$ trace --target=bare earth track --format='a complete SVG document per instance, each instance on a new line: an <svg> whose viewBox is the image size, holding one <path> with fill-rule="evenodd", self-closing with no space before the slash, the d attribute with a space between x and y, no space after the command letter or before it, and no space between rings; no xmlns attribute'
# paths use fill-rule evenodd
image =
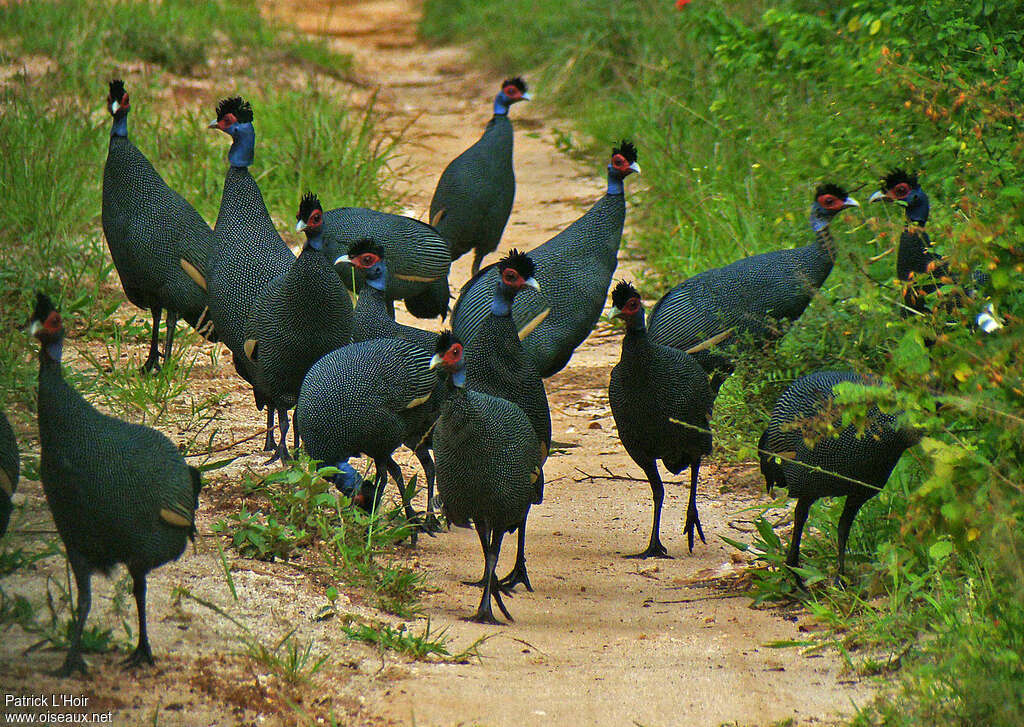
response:
<svg viewBox="0 0 1024 727"><path fill-rule="evenodd" d="M528 557L535 593L518 592L508 603L516 624L493 628L463 621L475 608L480 592L460 582L478 576L483 563L474 532L457 529L436 538L423 537L409 556L431 575L423 611L434 629L446 628L455 651L486 635L481 662L454 664L413 662L352 643L338 630L338 618L316 621L312 618L326 603L322 588L296 569L228 556L238 594L237 603L230 594L210 525L239 504L241 474L266 472L250 441L229 452L245 456L211 477L201 503L199 545L150 577L150 626L157 667L138 676L123 676L113 654L90 657L92 674L80 683L42 676L63 657L49 650L23 651L37 639L14 629L1 636L0 677L5 693L65 693L90 695L89 711L114 710L114 724L207 725L294 724L296 714L284 704L283 687L241 658L238 627L188 598L172 604L172 590L180 586L226 610L271 645L295 626L298 635L331 656L331 665L299 694L300 707L314 715L334 713L340 724L477 725L766 725L792 717L797 725L834 723L837 714L870 698L870 686L845 672L834 655L764 647L768 642L801 639L801 623L751 607L742 595L743 565L718 535L740 536L749 529L741 509L763 497L751 469L704 465L698 502L708 543L687 554L682 528L688 474L667 484L662 537L674 560L625 561L621 555L642 549L650 530L650 489L618 443L607 401L607 377L619 354L621 332L603 323L574 355L569 367L547 382L557 446L547 465L546 501L531 513ZM423 217L443 165L480 136L499 78L474 70L464 49L424 47L415 37L419 7L415 0L279 2L267 10L311 33L327 34L336 50L355 55L354 103L366 103L373 92L392 129L406 129L395 165L409 213ZM604 158L582 167L555 149L553 129L568 124L550 119L542 102L515 106L517 197L502 248L536 246L581 214L604 190ZM261 420L224 354L217 363L198 364L193 374L198 388L231 392L222 409L222 444L256 432ZM63 562L51 557L42 569L4 579L7 593L40 594L47 574L63 581ZM32 514L25 528L51 528L38 483L24 482L20 491ZM92 624L116 625L109 582L96 578ZM338 608L361 618L386 617L343 596ZM453 293L469 277L468 255L452 268ZM410 452L400 453L407 477L419 471ZM619 274L631 276L642 263L626 258ZM508 538L501 571L510 566L515 538Z"/></svg>

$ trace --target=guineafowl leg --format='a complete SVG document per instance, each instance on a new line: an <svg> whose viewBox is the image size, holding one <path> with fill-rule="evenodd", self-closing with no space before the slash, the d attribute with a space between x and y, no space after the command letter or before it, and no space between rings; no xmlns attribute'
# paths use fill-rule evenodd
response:
<svg viewBox="0 0 1024 727"><path fill-rule="evenodd" d="M434 500L435 468L428 445L424 445L417 448L414 452L423 470L427 488L427 498L426 513L420 529L432 536L437 532L441 531L440 523L434 512Z"/></svg>
<svg viewBox="0 0 1024 727"><path fill-rule="evenodd" d="M413 509L411 503L411 495L406 490L403 475L400 466L389 456L386 461L386 465L387 471L395 481L403 503L403 507L406 517L412 528L410 534L410 544L416 545L418 538L419 523L417 515Z"/></svg>
<svg viewBox="0 0 1024 727"><path fill-rule="evenodd" d="M478 275L481 265L483 257L487 254L487 252L478 248L474 250L474 256L471 268L471 277L474 278Z"/></svg>
<svg viewBox="0 0 1024 727"><path fill-rule="evenodd" d="M694 529L699 536L702 543L706 542L699 519L696 501L699 465L699 458L695 463L691 463L691 484L686 523L684 531L688 536L688 541L689 551L692 553L694 541Z"/></svg>
<svg viewBox="0 0 1024 727"><path fill-rule="evenodd" d="M267 422L266 427L267 429L265 441L264 451L275 451L276 447L274 432L274 408L267 403Z"/></svg>
<svg viewBox="0 0 1024 727"><path fill-rule="evenodd" d="M141 368L141 372L160 371L159 354L159 326L162 315L162 308L157 307L152 309L152 314L153 318L151 334L151 343L148 356Z"/></svg>
<svg viewBox="0 0 1024 727"><path fill-rule="evenodd" d="M462 581L464 585L483 587L487 584L487 576L486 555L489 545L488 535L486 531L477 526L476 528L485 557L485 568L484 575L477 581Z"/></svg>
<svg viewBox="0 0 1024 727"><path fill-rule="evenodd" d="M517 552L515 564L509 574L498 582L504 589L512 589L517 584L522 583L529 592L534 592L528 576L526 567L525 550L525 539L526 519L525 515L518 529Z"/></svg>
<svg viewBox="0 0 1024 727"><path fill-rule="evenodd" d="M145 600L146 602L146 572L132 572L133 584L133 593L136 601L139 624L139 638L137 647L133 653L122 662L122 666L132 668L145 664L153 665L154 663L148 638Z"/></svg>
<svg viewBox="0 0 1024 727"><path fill-rule="evenodd" d="M499 624L492 611L491 602L492 596L497 603L501 611L509 621L513 621L501 598L501 588L497 581L495 571L500 551L500 545L503 533L490 527L486 522L475 523L485 559L485 568L483 593L480 604L476 613L470 620L480 623L493 624Z"/></svg>
<svg viewBox="0 0 1024 727"><path fill-rule="evenodd" d="M646 550L639 553L625 556L629 558L647 558L651 557L670 558L660 540L660 521L664 494L664 490L656 462L652 461L648 465L644 466L644 470L648 477L652 491L653 507L653 522L649 545Z"/></svg>
<svg viewBox="0 0 1024 727"><path fill-rule="evenodd" d="M799 554L801 537L809 512L810 508L815 498L803 497L798 499L794 513L794 524L791 544L786 560L786 565L792 568L797 567L799 563ZM806 589L802 577L794 572L797 584L802 589Z"/></svg>
<svg viewBox="0 0 1024 727"><path fill-rule="evenodd" d="M81 654L81 645L84 626L91 607L91 568L85 558L69 548L67 552L69 563L73 571L77 587L77 606L74 612L75 619L74 630L71 645L61 668L52 673L55 677L69 677L75 670L86 675L86 665Z"/></svg>
<svg viewBox="0 0 1024 727"><path fill-rule="evenodd" d="M165 318L166 336L163 357L165 363L169 361L172 353L173 345L178 318L178 314L174 311L168 310Z"/></svg>
<svg viewBox="0 0 1024 727"><path fill-rule="evenodd" d="M838 573L837 578L841 578L844 574L845 566L845 551L852 522L865 502L873 495L875 491L871 491L866 497L858 494L847 495L838 525Z"/></svg>
<svg viewBox="0 0 1024 727"><path fill-rule="evenodd" d="M287 435L290 423L288 409L277 409L278 424L280 431L280 438L274 454L265 464L270 464L279 460L284 463L290 460L291 456L287 446Z"/></svg>

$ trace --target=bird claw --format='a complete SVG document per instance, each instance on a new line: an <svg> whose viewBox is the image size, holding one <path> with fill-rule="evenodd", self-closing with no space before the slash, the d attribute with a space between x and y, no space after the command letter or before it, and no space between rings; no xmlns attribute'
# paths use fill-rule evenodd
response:
<svg viewBox="0 0 1024 727"><path fill-rule="evenodd" d="M490 609L479 609L473 616L466 619L468 621L482 624L495 625L502 625L502 623L497 620Z"/></svg>
<svg viewBox="0 0 1024 727"><path fill-rule="evenodd" d="M658 541L649 545L647 549L639 553L623 556L628 559L644 559L653 557L663 559L672 559L663 545Z"/></svg>
<svg viewBox="0 0 1024 727"><path fill-rule="evenodd" d="M512 595L512 589L519 584L523 584L528 592L534 592L528 576L525 565L516 564L510 573L505 577L499 580L498 584L508 595Z"/></svg>
<svg viewBox="0 0 1024 727"><path fill-rule="evenodd" d="M55 670L49 672L49 675L60 678L68 678L76 671L85 676L87 673L87 668L84 660L80 653L73 654L69 652L62 666Z"/></svg>
<svg viewBox="0 0 1024 727"><path fill-rule="evenodd" d="M135 651L121 662L121 666L126 669L133 669L145 665L151 666L155 663L149 648L138 647Z"/></svg>
<svg viewBox="0 0 1024 727"><path fill-rule="evenodd" d="M684 528L684 532L688 537L688 544L689 550L692 554L694 542L694 534L695 530L702 543L706 543L705 537L697 514L688 512L686 524Z"/></svg>

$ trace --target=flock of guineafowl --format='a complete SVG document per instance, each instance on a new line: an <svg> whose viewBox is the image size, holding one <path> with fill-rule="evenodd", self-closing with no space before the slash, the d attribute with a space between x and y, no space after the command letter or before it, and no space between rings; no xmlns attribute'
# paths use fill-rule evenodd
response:
<svg viewBox="0 0 1024 727"><path fill-rule="evenodd" d="M103 180L102 225L127 298L152 314L152 337L145 372L170 356L177 320L182 317L205 338L225 345L267 419L266 450L288 461L288 431L313 459L338 468L334 484L359 507L375 508L390 474L403 494L405 513L418 530L437 531L436 506L450 524L476 527L484 557L483 595L474 619L494 623L491 601L511 620L501 596L519 584L530 590L524 540L529 509L541 502L552 428L543 380L560 371L597 324L612 284L625 216L624 179L639 170L636 147L624 141L614 149L607 167L607 191L586 213L546 243L481 268L483 258L498 247L515 194L510 106L530 97L521 78L504 80L483 136L448 165L437 184L427 223L358 207L326 210L312 193L300 199L296 226L307 238L297 257L275 229L250 168L255 154L254 109L240 97L222 100L212 127L232 137L221 204L213 230L162 178L128 137L129 96L122 81L110 81L107 102L113 122ZM640 292L625 280L611 291L613 314L626 323L620 360L611 373L608 398L622 445L651 482L654 517L648 546L631 558L668 557L659 535L663 488L657 460L675 475L689 467L691 482L685 528L691 551L696 537L704 538L695 500L701 459L712 451L711 417L715 398L737 352L779 337L775 320L799 318L834 266L837 248L828 226L840 211L860 205L839 186L827 183L816 190L809 215L814 238L804 247L775 250L695 275L668 291L646 316ZM164 434L99 413L64 379L60 360L65 327L50 298L39 293L29 328L39 342L38 421L41 446L41 481L78 587L74 638L60 673L86 670L79 647L90 604L90 575L125 563L132 577L139 622L139 645L126 664L152 663L145 616L146 574L181 555L191 535L202 482ZM821 496L847 496L839 527L839 572L851 523L862 504L878 492L917 433L874 408L861 436L851 426L811 444L799 424L827 412L835 384L848 381L872 386L876 380L854 372L816 372L799 379L782 394L760 441L761 467L768 485L785 487L797 501L788 565L797 566L801 534L811 503ZM906 284L905 307L924 310L931 287L915 284L915 277L948 275L924 232L929 201L914 176L894 170L871 199L904 203L908 222L899 243L898 276ZM394 300L420 319L448 316L450 261L473 250L473 274L451 308L450 330L439 334L395 322ZM17 444L5 417L0 416L0 533L6 529L19 470ZM392 454L403 444L414 451L426 475L427 513L414 513ZM504 579L494 573L504 534L518 534L516 565ZM366 482L348 460L361 455L374 460L376 477ZM985 330L1000 324L985 313L978 321ZM159 348L160 318L166 318L166 344Z"/></svg>

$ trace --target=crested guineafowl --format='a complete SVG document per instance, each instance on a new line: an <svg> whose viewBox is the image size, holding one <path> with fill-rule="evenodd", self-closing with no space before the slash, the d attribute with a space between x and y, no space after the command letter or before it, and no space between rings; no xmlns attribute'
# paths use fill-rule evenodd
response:
<svg viewBox="0 0 1024 727"><path fill-rule="evenodd" d="M768 426L758 444L761 469L770 494L775 486L786 488L790 497L797 498L792 539L785 563L791 567L798 567L801 535L811 506L819 497L846 497L838 528L838 572L843 575L847 541L851 525L861 506L882 489L903 452L921 439L918 431L898 424L896 415L882 413L874 405L868 413L866 429L860 435L854 425L842 426L842 413L834 400L834 386L846 382L866 386L878 385L878 381L854 372L819 371L800 378L785 390L773 408Z"/></svg>
<svg viewBox="0 0 1024 727"><path fill-rule="evenodd" d="M288 410L295 406L303 378L311 366L323 356L351 342L352 320L352 299L339 279L331 260L325 256L322 234L323 212L318 197L307 193L300 201L296 229L306 233L306 244L288 271L270 281L262 291L246 326L245 356L255 365L258 385L266 392L270 406L276 408L281 438L272 461L289 458L286 440L288 425Z"/></svg>
<svg viewBox="0 0 1024 727"><path fill-rule="evenodd" d="M30 324L32 334L41 342L38 390L38 420L41 450L40 475L46 498L77 583L76 621L70 649L58 674L65 676L76 670L85 673L86 666L81 654L82 633L91 605L91 576L96 570L108 574L117 563L125 563L132 578L139 622L138 648L123 662L129 666L154 663L148 638L145 605L147 572L182 555L187 540L195 535L194 517L201 485L199 471L187 465L176 446L157 430L108 417L95 409L63 378L61 359L64 330L60 315L47 296L40 294Z"/></svg>
<svg viewBox="0 0 1024 727"><path fill-rule="evenodd" d="M520 77L505 79L494 101L494 113L481 138L448 164L440 177L431 202L429 215L431 223L448 242L452 260L456 259L473 249L472 276L479 272L482 259L497 248L511 211L515 194L515 177L513 167L513 130L508 111L513 103L530 99L526 85Z"/></svg>
<svg viewBox="0 0 1024 727"><path fill-rule="evenodd" d="M399 488L407 518L413 523L417 520L406 492L401 469L391 456L402 443L415 449L437 417L431 401L438 387L436 375L429 368L432 353L402 339L374 339L344 346L323 357L310 368L302 384L295 413L295 425L310 457L341 469L336 481L337 487L370 510L379 500L390 474ZM349 458L364 454L375 462L376 478L372 486L366 485L348 462Z"/></svg>
<svg viewBox="0 0 1024 727"><path fill-rule="evenodd" d="M12 511L12 504L11 499L17 487L20 471L20 465L19 452L14 433L5 414L0 410L0 538L4 535L7 529Z"/></svg>
<svg viewBox="0 0 1024 727"><path fill-rule="evenodd" d="M479 327L471 345L466 350L466 384L469 389L507 400L518 406L527 415L541 448L541 469L545 463L551 442L552 430L549 407L542 378L524 351L512 317L512 308L516 295L527 288L539 289L535 277L535 265L528 255L513 250L497 264L499 275L492 301L491 313ZM518 531L516 562L511 572L499 582L510 589L521 582L529 591L533 591L526 568L525 551L526 513ZM534 504L542 503L544 478L542 468L535 484Z"/></svg>
<svg viewBox="0 0 1024 727"><path fill-rule="evenodd" d="M434 228L413 218L362 208L339 208L325 212L323 233L328 256L336 258L346 253L355 242L370 239L382 248L388 261L389 271L385 292L390 310L394 300L402 299L410 313L418 318L443 318L448 314L450 293L448 279L451 262L446 241ZM338 269L342 280L347 286L352 284L349 267Z"/></svg>
<svg viewBox="0 0 1024 727"><path fill-rule="evenodd" d="M776 250L741 259L723 267L704 271L689 278L666 293L651 311L648 334L652 342L686 351L705 341L727 338L756 346L779 335L773 321L785 319L792 321L800 317L833 268L837 252L829 227L831 220L842 210L860 205L845 190L833 184L825 184L816 190L809 221L816 238L811 244L793 249ZM713 377L713 387L717 388L734 367L728 356L704 349L693 356Z"/></svg>
<svg viewBox="0 0 1024 727"><path fill-rule="evenodd" d="M352 331L353 343L378 338L402 338L432 353L436 345L437 333L398 323L390 312L386 292L388 269L385 250L372 240L366 239L353 243L346 253L337 258L336 263L346 263L360 273L365 281L361 288L354 312Z"/></svg>
<svg viewBox="0 0 1024 727"><path fill-rule="evenodd" d="M652 530L648 547L633 558L670 557L660 540L660 522L664 491L657 464L659 458L670 473L677 474L690 467L691 481L685 531L692 553L695 532L705 542L696 503L699 466L702 458L712 451L712 438L709 426L714 398L705 372L688 353L651 342L645 327L643 305L639 292L630 284L622 280L611 293L615 316L623 318L626 325L620 360L612 370L608 390L610 403L620 440L632 460L643 469L651 485L654 509Z"/></svg>
<svg viewBox="0 0 1024 727"><path fill-rule="evenodd" d="M160 369L159 328L162 313L166 311L166 341L163 356L166 361L171 354L176 323L180 316L209 340L216 340L207 305L206 261L214 244L213 232L191 205L167 185L148 160L127 137L127 119L130 108L129 97L122 80L110 81L107 107L114 119L103 176L102 203L102 226L109 249L126 295L133 304L153 312L151 347L142 370Z"/></svg>
<svg viewBox="0 0 1024 727"><path fill-rule="evenodd" d="M275 448L273 429L275 411L267 393L257 380L258 370L245 353L245 327L262 292L269 282L291 270L295 257L274 227L257 184L249 169L254 160L255 140L252 105L238 97L222 99L216 108L217 119L208 126L226 133L233 139L228 155L229 167L225 179L218 217L214 228L215 244L208 266L209 308L219 339L231 350L236 371L253 386L257 409L267 408L267 430L265 449L272 452Z"/></svg>
<svg viewBox="0 0 1024 727"><path fill-rule="evenodd" d="M498 583L495 571L504 534L521 527L530 505L536 498L536 480L540 476L541 448L528 416L512 402L466 388L465 360L461 343L447 332L441 334L431 366L440 366L447 372L449 393L433 431L439 494L448 522L467 527L472 520L480 540L485 562L483 596L473 620L484 623L497 623L491 608L492 596L508 621L513 620L501 599L501 591L508 588Z"/></svg>
<svg viewBox="0 0 1024 727"><path fill-rule="evenodd" d="M930 238L925 230L930 211L930 202L917 177L901 169L894 169L882 179L880 189L871 195L869 202L892 202L905 207L905 226L900 238L897 251L897 276L902 286L903 312L910 310L920 313L930 313L928 299L935 300L940 283L954 283L954 278L950 272L948 262L932 250ZM1003 327L990 304L975 319L976 324L986 333L991 333ZM976 272L972 274L972 286L979 287L987 283L987 274ZM959 296L952 295L945 301L948 308L954 308L963 303ZM929 276L936 282L919 283L917 279Z"/></svg>
<svg viewBox="0 0 1024 727"><path fill-rule="evenodd" d="M537 267L537 278L544 292L525 291L517 296L513 308L513 318L527 354L543 377L553 376L567 364L576 348L590 334L601 315L615 269L626 211L623 179L638 169L636 148L626 141L614 149L608 168L607 193L582 216L553 238L528 253ZM452 314L452 327L455 335L470 345L480 325L489 313L498 271L493 265L483 270L463 287Z"/></svg>

